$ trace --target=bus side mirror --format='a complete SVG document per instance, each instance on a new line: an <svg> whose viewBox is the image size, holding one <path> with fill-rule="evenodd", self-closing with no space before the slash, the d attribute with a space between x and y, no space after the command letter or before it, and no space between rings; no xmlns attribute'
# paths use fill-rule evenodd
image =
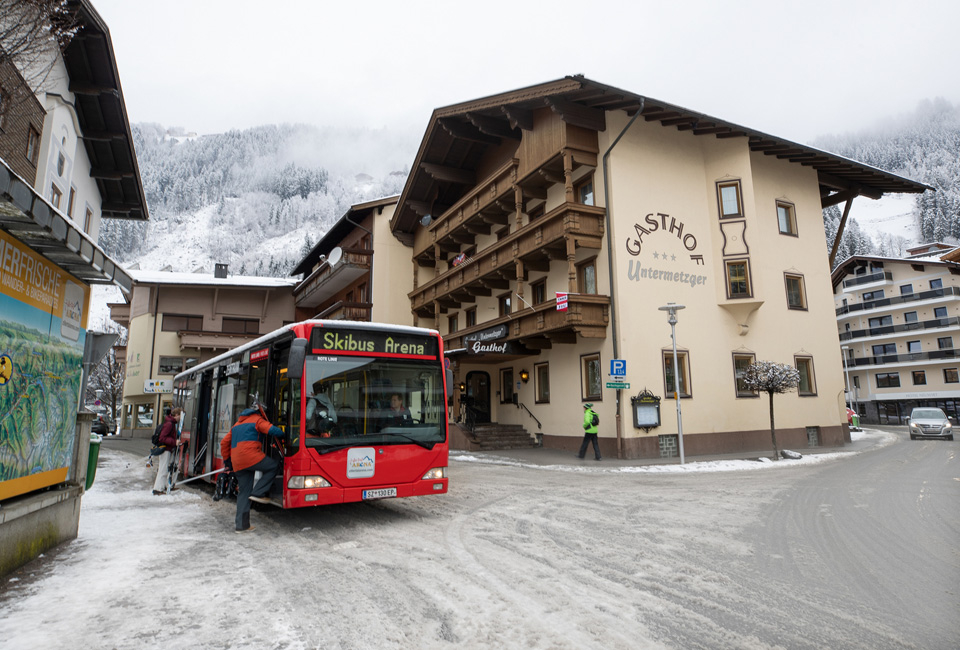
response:
<svg viewBox="0 0 960 650"><path fill-rule="evenodd" d="M303 338L297 338L292 342L288 359L287 378L291 380L298 380L302 377L308 341Z"/></svg>
<svg viewBox="0 0 960 650"><path fill-rule="evenodd" d="M454 385L453 380L453 371L450 369L445 369L445 378L446 392L448 396L452 396L453 392Z"/></svg>

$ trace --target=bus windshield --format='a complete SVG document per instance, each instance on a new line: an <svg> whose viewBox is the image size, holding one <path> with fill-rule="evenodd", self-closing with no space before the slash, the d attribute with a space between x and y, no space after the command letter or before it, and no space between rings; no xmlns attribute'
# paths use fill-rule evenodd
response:
<svg viewBox="0 0 960 650"><path fill-rule="evenodd" d="M404 359L343 356L308 356L305 367L305 401L304 444L322 453L357 445L415 444L429 449L445 440L444 420L446 413L444 401L442 368L438 363Z"/></svg>

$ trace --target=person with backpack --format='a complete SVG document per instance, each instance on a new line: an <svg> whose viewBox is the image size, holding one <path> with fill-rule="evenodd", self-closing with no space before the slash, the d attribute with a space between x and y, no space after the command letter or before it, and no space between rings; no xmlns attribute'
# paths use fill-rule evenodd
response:
<svg viewBox="0 0 960 650"><path fill-rule="evenodd" d="M599 417L593 410L593 403L587 403L583 404L584 410L583 428L585 432L583 440L577 458L584 459L588 444L592 444L596 461L601 461L601 455L598 442L598 433Z"/></svg>
<svg viewBox="0 0 960 650"><path fill-rule="evenodd" d="M264 409L260 404L255 405L242 411L239 418L230 431L220 442L221 456L227 470L234 473L238 484L237 505L235 527L237 533L254 530L250 523L250 500L270 504L269 492L280 469L279 461L264 454L260 436L272 436L283 439L284 434L283 430L269 422ZM254 478L257 470L263 474L254 486Z"/></svg>
<svg viewBox="0 0 960 650"><path fill-rule="evenodd" d="M182 409L178 407L172 410L169 415L166 415L157 436L158 449L162 449L159 458L156 478L153 488L153 495L161 495L166 494L166 490L169 479L169 474L173 458L173 454L177 445L178 427L182 414Z"/></svg>

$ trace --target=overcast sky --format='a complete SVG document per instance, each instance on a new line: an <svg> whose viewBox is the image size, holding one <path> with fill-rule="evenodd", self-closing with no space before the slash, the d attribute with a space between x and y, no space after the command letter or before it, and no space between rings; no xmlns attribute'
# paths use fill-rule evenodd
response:
<svg viewBox="0 0 960 650"><path fill-rule="evenodd" d="M821 135L867 128L914 109L921 100L941 97L960 104L960 37L960 3L955 0L761 0L653 2L483 0L479 2L438 1L202 0L91 0L110 28L130 121L179 126L203 134L274 123L300 122L322 126L411 128L422 134L432 109L575 74L793 140L808 142Z"/></svg>

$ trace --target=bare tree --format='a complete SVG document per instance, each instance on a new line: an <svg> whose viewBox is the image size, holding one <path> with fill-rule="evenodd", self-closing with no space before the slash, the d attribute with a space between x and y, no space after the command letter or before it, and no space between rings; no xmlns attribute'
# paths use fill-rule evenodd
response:
<svg viewBox="0 0 960 650"><path fill-rule="evenodd" d="M798 370L790 365L769 361L759 361L749 365L744 372L742 380L746 388L758 391L767 392L769 396L769 408L771 437L774 451L774 460L779 460L780 454L776 437L773 397L776 394L789 392L798 386L800 379L800 374Z"/></svg>
<svg viewBox="0 0 960 650"><path fill-rule="evenodd" d="M57 56L69 43L80 27L75 10L67 0L0 0L0 65L13 64L32 92L36 93L44 89L57 62ZM15 97L9 96L1 105L4 112L16 111L17 102Z"/></svg>
<svg viewBox="0 0 960 650"><path fill-rule="evenodd" d="M117 418L118 414L118 407L122 402L123 389L125 374L125 364L117 356L117 347L126 345L127 335L126 329L114 322L108 320L105 330L121 334L117 342L107 353L97 366L91 371L84 399L88 403L98 399L104 404L112 417Z"/></svg>

